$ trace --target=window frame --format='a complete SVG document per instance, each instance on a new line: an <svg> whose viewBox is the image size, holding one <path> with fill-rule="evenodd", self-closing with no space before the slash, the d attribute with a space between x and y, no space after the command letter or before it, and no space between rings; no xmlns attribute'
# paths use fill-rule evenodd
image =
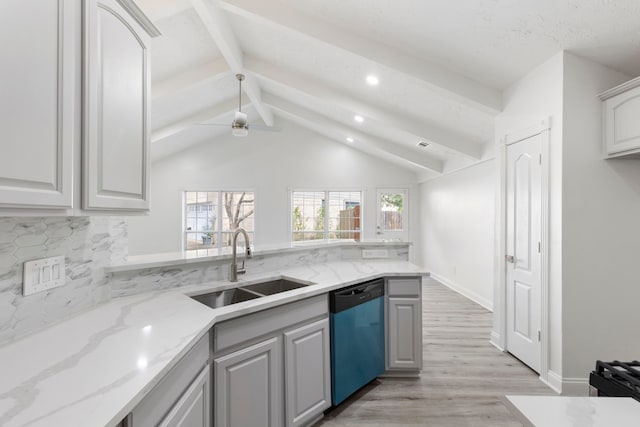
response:
<svg viewBox="0 0 640 427"><path fill-rule="evenodd" d="M289 238L292 245L299 245L312 244L315 242L352 241L356 239L332 239L328 237L337 230L329 230L330 216L325 206L329 200L330 193L360 193L360 214L359 218L360 224L359 230L347 230L353 232L358 232L360 235L360 241L363 240L363 235L365 227L365 210L366 190L361 188L333 188L329 189L307 188L289 188L288 194L289 198ZM324 223L323 230L303 231L294 231L294 217L293 213L294 209L294 193L304 193L302 192L324 193L325 208ZM320 233L321 231L323 235L323 239L317 239L298 241L294 240L294 233Z"/></svg>
<svg viewBox="0 0 640 427"><path fill-rule="evenodd" d="M253 201L254 211L252 215L253 219L253 231L247 231L253 246L255 246L256 227L257 221L256 222L257 201L258 199L256 190L249 188L243 188L239 189L235 188L227 189L191 190L182 190L182 205L181 246L183 252L191 252L201 250L214 250L219 251L225 248L222 243L223 236L232 232L228 230L223 230L223 221L226 214L223 202L223 193L249 193L253 194ZM216 218L216 225L215 230L212 230L215 235L216 244L211 246L200 248L188 249L187 238L188 231L187 228L187 193L217 193L217 200L215 203L217 207ZM195 230L197 232L204 232Z"/></svg>

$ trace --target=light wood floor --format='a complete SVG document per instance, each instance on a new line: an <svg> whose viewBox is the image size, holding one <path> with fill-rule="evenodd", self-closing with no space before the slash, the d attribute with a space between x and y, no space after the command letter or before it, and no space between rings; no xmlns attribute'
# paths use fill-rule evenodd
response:
<svg viewBox="0 0 640 427"><path fill-rule="evenodd" d="M433 279L427 278L423 283L423 370L420 379L379 379L368 385L342 404L326 414L324 419L315 427L352 426L394 426L517 427L521 425L511 414L503 402L504 394L554 394L538 378L536 374L512 356L501 352L489 343L492 315L487 310L445 287Z"/></svg>

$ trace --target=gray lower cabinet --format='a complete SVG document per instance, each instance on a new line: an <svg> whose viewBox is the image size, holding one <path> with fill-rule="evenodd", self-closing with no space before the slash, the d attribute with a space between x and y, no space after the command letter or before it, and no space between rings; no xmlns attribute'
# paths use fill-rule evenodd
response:
<svg viewBox="0 0 640 427"><path fill-rule="evenodd" d="M274 427L311 425L330 405L330 369L328 299L326 294L309 298L223 322L214 326L213 376L214 380L214 427Z"/></svg>
<svg viewBox="0 0 640 427"><path fill-rule="evenodd" d="M387 370L420 370L422 366L422 316L421 293L421 277L416 278L388 278L386 285L386 313L387 331L386 335L387 347Z"/></svg>
<svg viewBox="0 0 640 427"><path fill-rule="evenodd" d="M174 406L170 412L159 425L159 427L209 427L211 424L211 374L208 366L207 365L193 382L178 402Z"/></svg>
<svg viewBox="0 0 640 427"><path fill-rule="evenodd" d="M244 426L258 426L273 427L282 425L282 384L281 341L277 336L264 341L221 357L215 358L213 362L215 383L214 390L215 425L219 427Z"/></svg>
<svg viewBox="0 0 640 427"><path fill-rule="evenodd" d="M327 318L284 332L285 364L285 373L286 427L299 427L312 420L331 404L330 360L327 356L329 352L330 338L329 320Z"/></svg>
<svg viewBox="0 0 640 427"><path fill-rule="evenodd" d="M122 425L129 427L211 427L211 374L209 366L210 342L208 333L187 353L132 411Z"/></svg>

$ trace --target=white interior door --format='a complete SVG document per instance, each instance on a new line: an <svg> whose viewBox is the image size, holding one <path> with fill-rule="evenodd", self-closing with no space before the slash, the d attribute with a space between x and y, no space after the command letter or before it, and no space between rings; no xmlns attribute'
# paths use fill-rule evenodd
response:
<svg viewBox="0 0 640 427"><path fill-rule="evenodd" d="M408 241L408 189L377 189L377 224L376 233L378 239Z"/></svg>
<svg viewBox="0 0 640 427"><path fill-rule="evenodd" d="M537 135L507 146L507 167L506 190L507 197L506 268L507 333L506 338L507 350L537 372L540 370L541 272L542 198L541 187L541 135Z"/></svg>

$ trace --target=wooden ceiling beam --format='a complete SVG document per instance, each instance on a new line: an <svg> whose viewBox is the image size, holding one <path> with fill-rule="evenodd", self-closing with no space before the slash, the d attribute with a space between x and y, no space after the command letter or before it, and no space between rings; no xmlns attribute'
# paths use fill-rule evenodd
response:
<svg viewBox="0 0 640 427"><path fill-rule="evenodd" d="M240 73L245 74L243 62L243 53L229 24L224 13L220 8L218 0L192 0L190 1L216 45L222 54L225 60L234 74ZM252 104L266 125L271 126L275 125L273 114L261 101L261 90L257 81L250 76L246 76L243 86L244 91L250 100Z"/></svg>
<svg viewBox="0 0 640 427"><path fill-rule="evenodd" d="M154 84L152 90L152 97L154 101L164 97L169 97L193 86L207 82L213 82L221 80L230 75L231 71L227 63L222 57L216 60L203 65L172 76L160 82Z"/></svg>
<svg viewBox="0 0 640 427"><path fill-rule="evenodd" d="M339 123L318 113L269 93L264 93L263 102L270 106L273 110L287 115L301 125L341 143L346 143L346 137L352 137L355 142L348 144L356 148L360 146L371 147L420 167L440 174L443 170L443 165L441 161L404 147L384 140Z"/></svg>
<svg viewBox="0 0 640 427"><path fill-rule="evenodd" d="M230 98L213 106L200 111L196 113L153 131L151 137L151 142L154 143L160 141L190 128L223 116L237 110L237 98ZM229 123L229 133L231 129L231 120ZM244 109L249 105L243 105Z"/></svg>
<svg viewBox="0 0 640 427"><path fill-rule="evenodd" d="M414 57L397 49L352 33L332 24L312 18L278 2L247 0L221 0L218 4L222 9L251 21L274 26L279 29L299 34L345 51L410 77L434 91L449 97L453 97L460 102L493 115L499 114L503 107L501 92L427 60Z"/></svg>
<svg viewBox="0 0 640 427"><path fill-rule="evenodd" d="M367 120L373 120L390 127L404 131L414 136L418 140L426 140L434 144L456 152L474 160L479 160L482 155L482 143L478 141L473 141L450 130L426 122L422 118L412 117L388 110L381 106L372 104L346 95L338 90L333 89L317 81L283 69L258 59L250 57L245 57L245 65L247 70L261 78L292 89L308 96L318 99L329 109L340 107L352 113L362 116Z"/></svg>

